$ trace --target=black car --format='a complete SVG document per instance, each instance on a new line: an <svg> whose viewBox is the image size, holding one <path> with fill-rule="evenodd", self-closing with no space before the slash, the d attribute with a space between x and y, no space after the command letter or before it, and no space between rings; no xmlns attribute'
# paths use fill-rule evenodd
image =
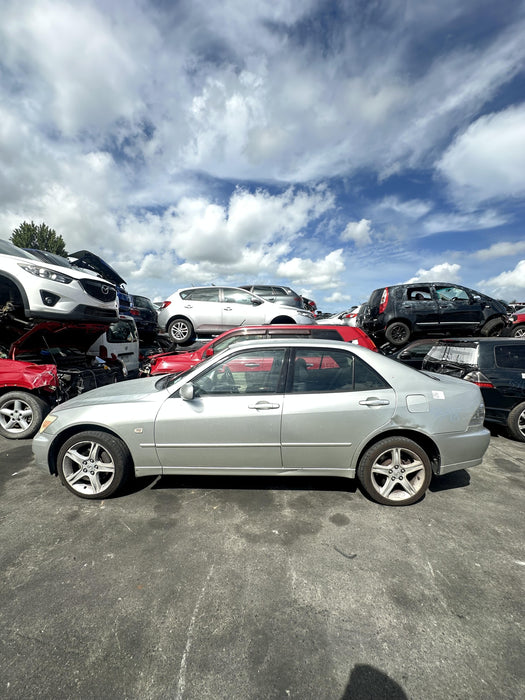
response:
<svg viewBox="0 0 525 700"><path fill-rule="evenodd" d="M525 442L525 340L514 338L463 338L437 341L423 361L423 370L446 374L468 380L475 383L480 387L486 407L486 421L504 425L512 437L518 441Z"/></svg>
<svg viewBox="0 0 525 700"><path fill-rule="evenodd" d="M357 324L380 345L385 341L396 347L401 347L416 335L446 335L489 336L498 335L508 323L506 304L476 291L459 285L445 282L430 282L398 285L376 289L372 293L364 311L358 315Z"/></svg>
<svg viewBox="0 0 525 700"><path fill-rule="evenodd" d="M379 348L380 352L394 359L417 369L421 369L423 365L423 361L426 355L436 344L436 339L431 339L425 338L413 341L400 349L396 349L392 352L388 352L392 347L389 343L385 349Z"/></svg>
<svg viewBox="0 0 525 700"><path fill-rule="evenodd" d="M135 321L138 331L140 339L146 342L150 342L156 337L158 329L158 315L157 310L149 298L142 296L132 295L132 299L133 305L131 309L131 314Z"/></svg>

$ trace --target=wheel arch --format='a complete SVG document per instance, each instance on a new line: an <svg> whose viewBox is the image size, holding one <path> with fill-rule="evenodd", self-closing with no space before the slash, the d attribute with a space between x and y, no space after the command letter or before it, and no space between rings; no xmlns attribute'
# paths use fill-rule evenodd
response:
<svg viewBox="0 0 525 700"><path fill-rule="evenodd" d="M4 270L0 271L0 304L4 304L5 302L10 300L9 298L3 299L4 287L7 292L10 287L14 288L18 294L23 305L26 316L28 316L30 311L30 307L28 298L24 288L16 278Z"/></svg>
<svg viewBox="0 0 525 700"><path fill-rule="evenodd" d="M134 469L134 462L128 447L119 434L111 430L106 426L88 423L87 424L72 426L59 433L53 440L49 449L48 456L48 467L51 474L57 475L57 460L58 454L62 446L69 438L78 433L89 431L95 431L104 433L113 437L121 441L127 451L130 462L130 466Z"/></svg>
<svg viewBox="0 0 525 700"><path fill-rule="evenodd" d="M418 444L427 454L430 460L433 474L437 474L441 463L441 458L439 450L435 442L428 436L417 431L408 429L392 429L380 433L374 436L362 445L356 458L354 464L356 470L365 452L376 443L386 438L393 437L404 437L409 439Z"/></svg>
<svg viewBox="0 0 525 700"><path fill-rule="evenodd" d="M413 324L409 319L405 317L400 316L392 319L386 324L385 329L389 327L395 323L403 323L408 326L409 330L413 333Z"/></svg>
<svg viewBox="0 0 525 700"><path fill-rule="evenodd" d="M195 326L194 325L192 321L188 316L181 313L177 313L172 316L167 320L164 330L167 332L170 324L174 321L179 319L182 320L186 321L192 325L193 328Z"/></svg>
<svg viewBox="0 0 525 700"><path fill-rule="evenodd" d="M288 316L282 315L283 316L278 316L273 319L270 323L271 324L296 324L295 320Z"/></svg>

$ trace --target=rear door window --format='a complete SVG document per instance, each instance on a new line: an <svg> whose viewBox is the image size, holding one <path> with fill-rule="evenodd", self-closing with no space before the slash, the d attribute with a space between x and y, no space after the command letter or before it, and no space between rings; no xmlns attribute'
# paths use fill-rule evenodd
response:
<svg viewBox="0 0 525 700"><path fill-rule="evenodd" d="M507 345L495 346L495 355L496 365L501 368L513 369L517 369L525 372L525 344L522 345L506 344Z"/></svg>

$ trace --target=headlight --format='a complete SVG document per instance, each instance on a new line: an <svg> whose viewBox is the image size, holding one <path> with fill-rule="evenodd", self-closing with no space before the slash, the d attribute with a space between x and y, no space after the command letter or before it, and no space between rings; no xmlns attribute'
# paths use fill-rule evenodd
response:
<svg viewBox="0 0 525 700"><path fill-rule="evenodd" d="M41 433L46 430L46 428L50 426L58 417L58 416L51 414L49 414L43 421L38 432Z"/></svg>
<svg viewBox="0 0 525 700"><path fill-rule="evenodd" d="M20 267L27 272L40 278L62 283L69 284L73 281L73 278L55 270L42 267L35 264L18 263Z"/></svg>

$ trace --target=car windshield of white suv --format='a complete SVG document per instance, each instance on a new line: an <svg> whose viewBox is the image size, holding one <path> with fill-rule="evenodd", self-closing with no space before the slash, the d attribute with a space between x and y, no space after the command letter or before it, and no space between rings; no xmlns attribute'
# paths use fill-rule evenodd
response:
<svg viewBox="0 0 525 700"><path fill-rule="evenodd" d="M27 258L33 260L38 260L35 256L12 244L7 241L0 239L0 254L10 255L22 258Z"/></svg>

